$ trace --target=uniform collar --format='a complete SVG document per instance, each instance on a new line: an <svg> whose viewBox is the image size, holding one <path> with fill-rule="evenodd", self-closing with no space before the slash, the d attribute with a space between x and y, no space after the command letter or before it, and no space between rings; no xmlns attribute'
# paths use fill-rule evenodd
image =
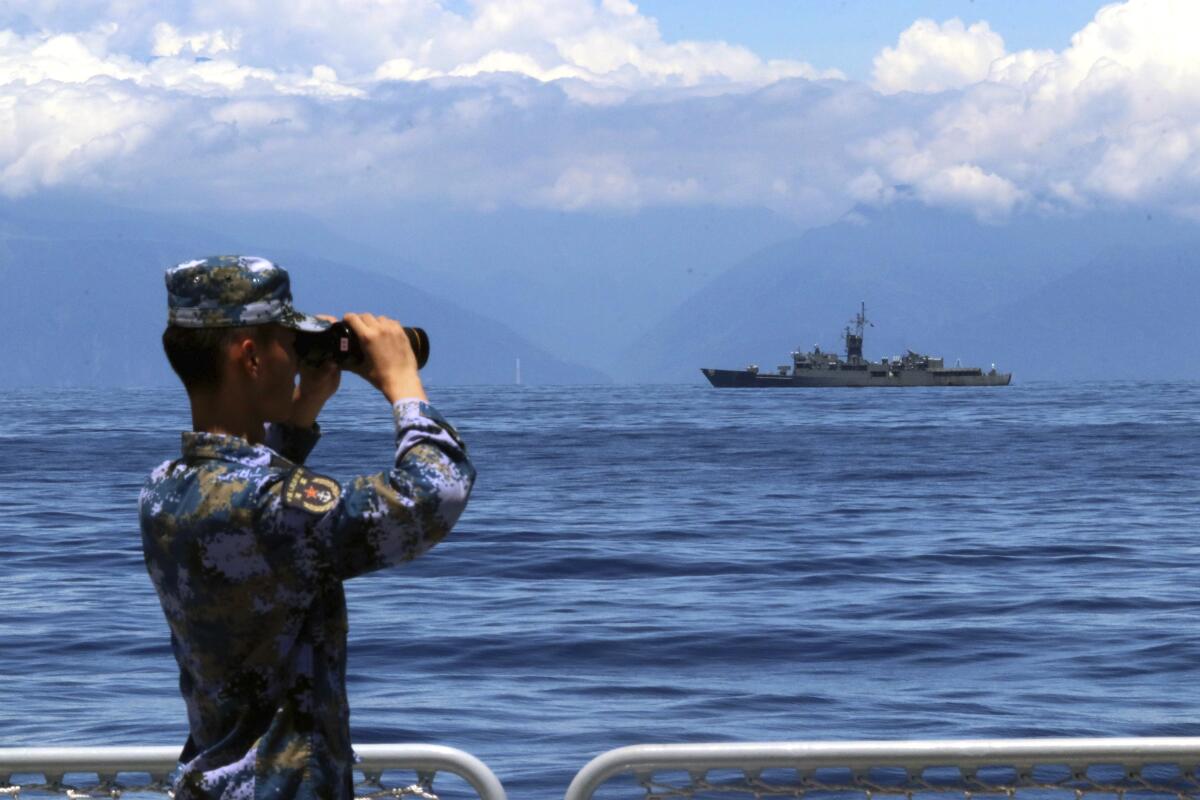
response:
<svg viewBox="0 0 1200 800"><path fill-rule="evenodd" d="M182 452L184 459L195 460L217 460L237 463L249 466L268 466L281 460L282 456L264 444L252 444L242 437L206 432L196 432L184 431L182 435Z"/></svg>

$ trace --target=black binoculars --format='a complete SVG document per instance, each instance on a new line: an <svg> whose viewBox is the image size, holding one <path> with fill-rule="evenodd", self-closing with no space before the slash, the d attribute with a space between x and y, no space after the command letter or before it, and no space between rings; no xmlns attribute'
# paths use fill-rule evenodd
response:
<svg viewBox="0 0 1200 800"><path fill-rule="evenodd" d="M310 366L318 366L332 359L340 367L355 366L363 361L364 356L360 340L353 330L344 322L337 322L322 332L297 332L294 347L299 359ZM429 356L429 338L422 328L411 328L405 327L404 330L417 361L418 369L424 368Z"/></svg>

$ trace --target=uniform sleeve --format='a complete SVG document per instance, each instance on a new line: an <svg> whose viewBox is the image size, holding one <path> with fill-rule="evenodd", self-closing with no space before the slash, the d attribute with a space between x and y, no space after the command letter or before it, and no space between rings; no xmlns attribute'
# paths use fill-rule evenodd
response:
<svg viewBox="0 0 1200 800"><path fill-rule="evenodd" d="M309 428L301 428L283 423L276 423L270 422L265 425L264 444L290 461L296 464L303 464L321 436L319 424L315 423Z"/></svg>
<svg viewBox="0 0 1200 800"><path fill-rule="evenodd" d="M259 485L258 529L274 541L269 550L288 553L277 568L296 577L309 589L402 563L420 555L445 537L464 510L476 475L457 432L429 404L413 399L394 404L396 451L394 464L388 471L358 477L342 484L298 466L289 473L278 473Z"/></svg>
<svg viewBox="0 0 1200 800"><path fill-rule="evenodd" d="M330 559L338 578L342 580L411 560L438 543L450 530L465 508L476 474L457 431L434 409L423 401L398 401L393 408L396 431L396 453L393 467L388 471L358 477L342 485L341 498L319 525L328 532Z"/></svg>

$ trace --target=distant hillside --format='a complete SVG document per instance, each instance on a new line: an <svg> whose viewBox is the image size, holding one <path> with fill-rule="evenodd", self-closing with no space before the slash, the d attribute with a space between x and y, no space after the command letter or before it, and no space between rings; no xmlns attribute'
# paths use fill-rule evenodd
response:
<svg viewBox="0 0 1200 800"><path fill-rule="evenodd" d="M316 312L377 311L425 328L430 333L432 355L424 377L433 384L512 383L516 358L521 358L523 379L529 383L603 383L611 380L600 372L558 360L504 326L393 278L259 242L239 240L165 216L79 204L0 203L0 311L7 331L0 349L7 369L0 373L0 386L158 385L174 382L158 343L166 316L163 270L172 263L199 255L223 252L254 252L272 257L290 269L298 307Z"/></svg>
<svg viewBox="0 0 1200 800"><path fill-rule="evenodd" d="M1021 379L1063 377L1117 377L1103 350L1114 342L1137 342L1140 355L1130 357L1118 371L1121 377L1170 375L1200 355L1200 337L1194 336L1198 294L1189 290L1195 279L1197 226L1144 216L1024 217L1002 225L984 225L969 217L906 203L879 211L858 211L843 221L758 252L701 289L626 353L631 379L657 382L702 381L699 366L740 367L753 361L768 369L787 362L794 347L842 350L841 331L863 300L876 327L867 329L865 349L869 358L900 354L910 348L985 367L992 362Z"/></svg>
<svg viewBox="0 0 1200 800"><path fill-rule="evenodd" d="M1067 276L1054 281L1018 301L934 330L931 341L954 343L946 355L971 354L980 363L984 356L1016 372L1019 379L1129 379L1200 380L1200 240L1190 247L1151 245L1114 246Z"/></svg>
<svg viewBox="0 0 1200 800"><path fill-rule="evenodd" d="M426 207L398 209L385 229L380 230L373 214L359 224L343 220L336 226L345 236L375 249L351 261L403 279L485 316L500 320L560 358L594 366L616 376L625 368L622 352L692 293L748 255L769 244L797 235L798 226L765 210L711 207L649 208L627 213L578 213L512 208L488 212ZM420 272L412 272L408 262L420 265Z"/></svg>

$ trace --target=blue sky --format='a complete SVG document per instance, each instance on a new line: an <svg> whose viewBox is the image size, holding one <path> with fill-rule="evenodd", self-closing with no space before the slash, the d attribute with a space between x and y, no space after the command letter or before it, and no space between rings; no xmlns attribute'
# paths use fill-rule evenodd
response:
<svg viewBox="0 0 1200 800"><path fill-rule="evenodd" d="M763 207L805 225L825 223L859 204L885 205L902 195L936 207L961 208L996 223L1018 212L1071 213L1119 205L1200 218L1200 4L1193 0L1125 0L1115 3L913 0L818 2L683 0L393 0L389 2L244 0L82 0L69 4L49 0L0 7L0 192L15 198L51 189L97 192L132 203L326 209L386 207L398 198L485 210L509 207L608 213L672 206Z"/></svg>
<svg viewBox="0 0 1200 800"><path fill-rule="evenodd" d="M898 35L918 18L926 17L941 21L957 17L969 23L984 20L1003 37L1010 49L1064 49L1074 33L1090 21L1103 3L1092 0L1055 0L1048 2L1026 0L637 0L638 9L657 19L664 37L673 41L684 39L718 39L743 44L765 57L802 59L820 66L836 67L855 79L868 80L873 59L880 49L894 43Z"/></svg>
<svg viewBox="0 0 1200 800"><path fill-rule="evenodd" d="M641 12L657 21L664 39L673 42L685 40L719 40L744 45L762 57L796 59L839 69L852 79L866 80L870 77L873 58L883 47L893 44L900 32L922 17L942 21L957 17L968 23L983 20L1003 36L1010 49L1065 49L1072 35L1086 25L1106 3L1099 0L1055 0L1046 3L1035 0L633 0ZM447 7L469 14L469 0L447 0Z"/></svg>

